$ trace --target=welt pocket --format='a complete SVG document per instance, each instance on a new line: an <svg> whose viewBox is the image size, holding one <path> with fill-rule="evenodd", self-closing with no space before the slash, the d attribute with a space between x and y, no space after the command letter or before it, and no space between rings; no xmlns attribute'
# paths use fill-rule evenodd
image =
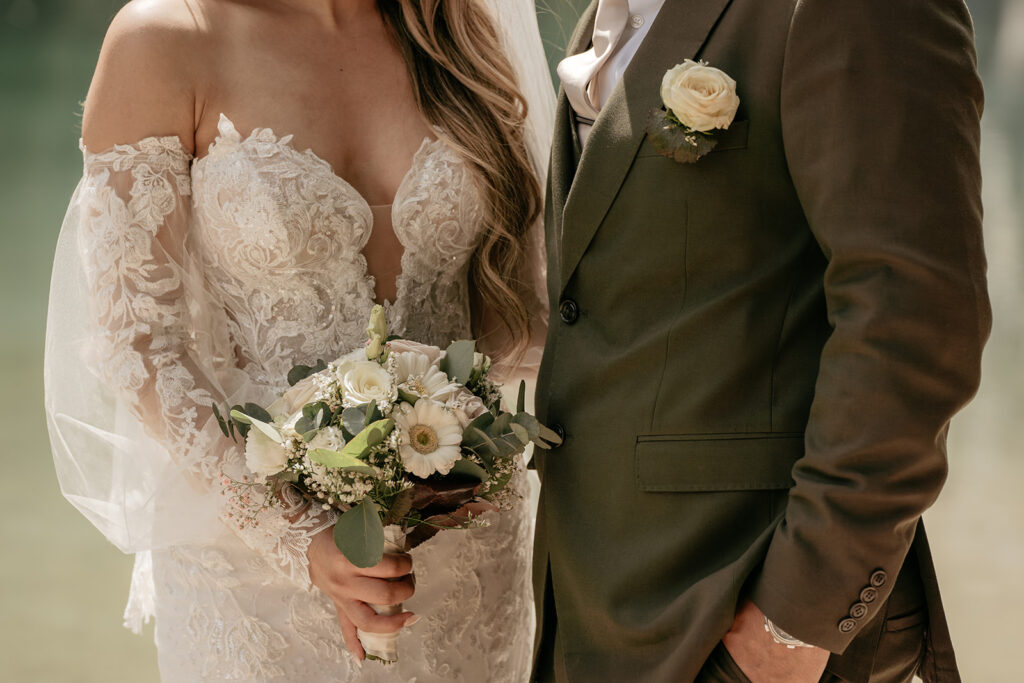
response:
<svg viewBox="0 0 1024 683"><path fill-rule="evenodd" d="M745 149L748 143L749 119L734 121L728 129L715 131L716 144L709 154L731 150ZM663 156L654 149L649 137L645 135L644 139L637 156L639 158Z"/></svg>
<svg viewBox="0 0 1024 683"><path fill-rule="evenodd" d="M690 434L684 435L662 434L638 435L635 449L635 473L637 489L649 492L698 492L788 489L793 485L792 466L804 454L804 436L802 432L778 433Z"/></svg>
<svg viewBox="0 0 1024 683"><path fill-rule="evenodd" d="M918 627L926 622L928 616L926 606L909 613L885 618L885 632L898 632Z"/></svg>

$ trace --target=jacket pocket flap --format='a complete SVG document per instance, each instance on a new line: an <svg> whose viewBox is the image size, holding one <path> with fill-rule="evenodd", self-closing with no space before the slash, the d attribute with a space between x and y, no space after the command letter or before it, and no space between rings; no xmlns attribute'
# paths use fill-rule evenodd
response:
<svg viewBox="0 0 1024 683"><path fill-rule="evenodd" d="M651 492L684 492L788 489L794 484L791 473L794 464L804 453L804 435L800 433L760 433L755 434L697 435L640 435L637 440L635 455L636 484L640 490Z"/></svg>

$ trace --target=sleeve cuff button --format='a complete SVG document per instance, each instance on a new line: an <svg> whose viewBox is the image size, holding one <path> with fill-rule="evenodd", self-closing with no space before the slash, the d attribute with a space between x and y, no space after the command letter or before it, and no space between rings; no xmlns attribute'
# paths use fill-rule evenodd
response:
<svg viewBox="0 0 1024 683"><path fill-rule="evenodd" d="M856 628L857 624L856 619L848 618L841 621L838 627L840 632L845 633L850 633Z"/></svg>
<svg viewBox="0 0 1024 683"><path fill-rule="evenodd" d="M851 618L856 619L860 619L867 615L868 611L867 605L861 602L857 602L852 605L849 613Z"/></svg>

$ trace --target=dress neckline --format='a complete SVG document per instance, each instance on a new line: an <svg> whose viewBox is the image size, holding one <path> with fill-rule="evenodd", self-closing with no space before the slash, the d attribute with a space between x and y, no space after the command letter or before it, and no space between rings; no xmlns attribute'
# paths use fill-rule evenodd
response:
<svg viewBox="0 0 1024 683"><path fill-rule="evenodd" d="M332 165L310 148L300 151L293 143L293 134L278 136L270 127L257 127L244 137L227 114L221 113L218 122L218 135L207 149L207 153L201 158L192 158L193 169L201 170L207 162L237 146L254 147L260 153L260 147L269 146L276 152L282 152L309 163L354 200L368 227L359 248L361 252L369 241L376 224L373 209L391 208L391 228L403 249L396 281L397 300L401 295L402 285L407 269L407 257L410 253L410 245L403 239L397 214L403 205L405 196L425 156L443 148L444 141L436 127L432 127L437 137L425 137L413 157L412 162L402 179L391 203L383 205L370 205L364 196L346 179L335 171ZM363 277L369 282L371 293L376 289L376 277L370 273L364 257ZM386 299L380 302L374 297L373 303L380 303L390 310L396 302Z"/></svg>
<svg viewBox="0 0 1024 683"><path fill-rule="evenodd" d="M193 159L193 166L199 167L230 143L242 145L271 145L293 155L303 157L317 166L321 167L332 180L350 193L368 211L374 208L391 207L393 211L401 205L403 196L423 156L441 147L444 143L436 126L431 126L436 137L424 137L413 157L410 167L403 176L390 204L371 205L362 194L325 159L310 148L301 151L293 143L294 134L279 136L270 127L256 127L247 135L243 136L233 121L226 114L220 113L218 123L218 136L210 143L204 156Z"/></svg>

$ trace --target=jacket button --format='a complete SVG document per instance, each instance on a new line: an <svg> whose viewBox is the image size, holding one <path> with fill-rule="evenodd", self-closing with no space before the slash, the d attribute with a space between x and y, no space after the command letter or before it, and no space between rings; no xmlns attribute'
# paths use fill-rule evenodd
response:
<svg viewBox="0 0 1024 683"><path fill-rule="evenodd" d="M860 601L866 604L870 604L876 600L878 595L878 591L873 587L865 587L860 594Z"/></svg>
<svg viewBox="0 0 1024 683"><path fill-rule="evenodd" d="M562 322L568 325L573 325L578 321L580 312L578 305L573 299L563 299L560 304L559 311Z"/></svg>
<svg viewBox="0 0 1024 683"><path fill-rule="evenodd" d="M561 444L555 446L556 448L561 445L565 443L566 437L566 433L563 425L557 423L551 427L552 431L556 433L561 440Z"/></svg>
<svg viewBox="0 0 1024 683"><path fill-rule="evenodd" d="M868 609L867 605L861 602L857 602L852 605L849 613L852 618L856 619L860 619L864 617L868 613Z"/></svg>
<svg viewBox="0 0 1024 683"><path fill-rule="evenodd" d="M871 587L878 588L883 586L887 582L888 574L883 570L879 569L872 573L870 580Z"/></svg>
<svg viewBox="0 0 1024 683"><path fill-rule="evenodd" d="M848 618L841 621L838 627L840 632L845 633L850 633L856 628L857 624L856 619Z"/></svg>

